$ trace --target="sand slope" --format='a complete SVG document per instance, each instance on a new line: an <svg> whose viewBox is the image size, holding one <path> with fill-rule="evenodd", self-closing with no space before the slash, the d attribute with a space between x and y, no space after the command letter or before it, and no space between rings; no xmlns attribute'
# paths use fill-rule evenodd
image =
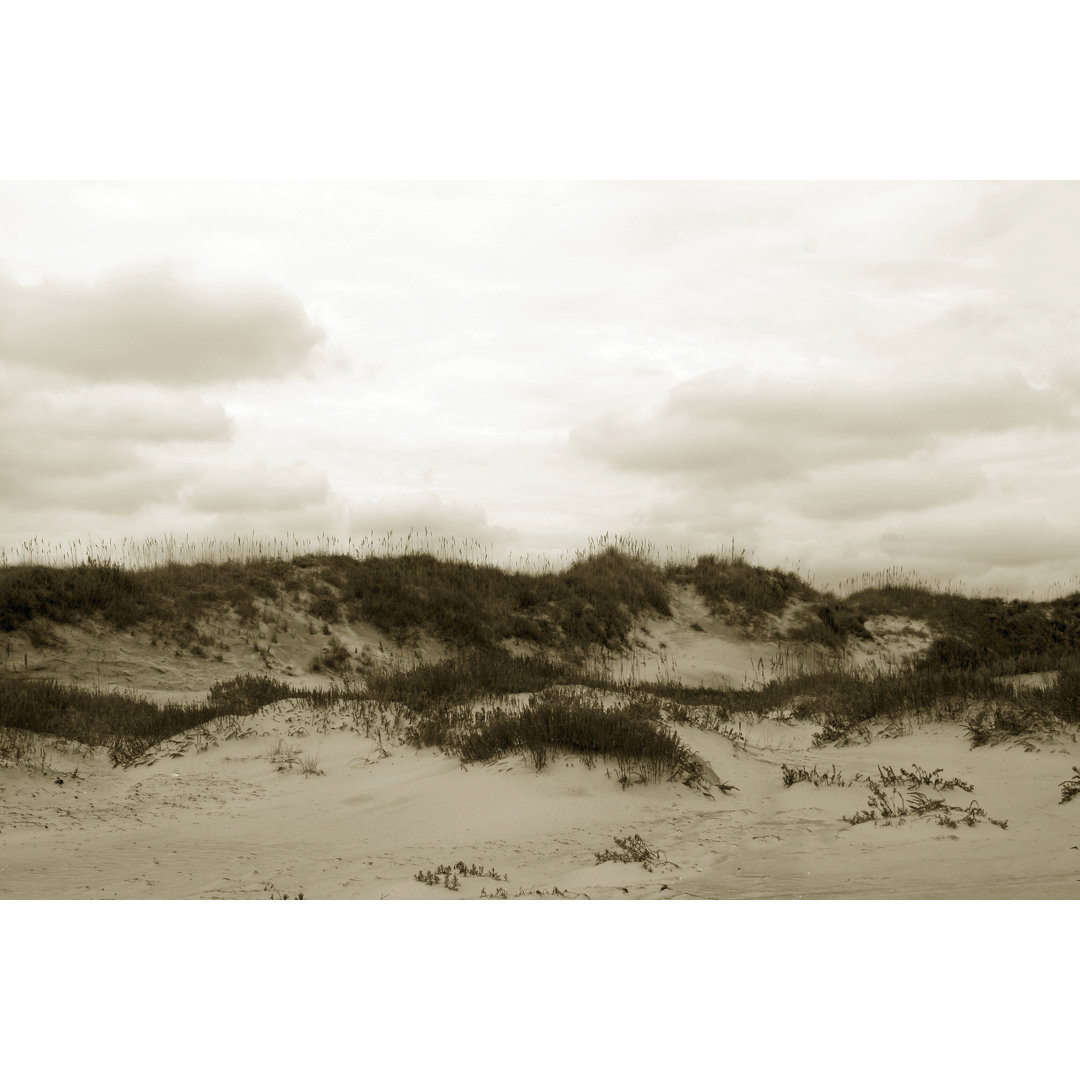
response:
<svg viewBox="0 0 1080 1080"><path fill-rule="evenodd" d="M322 713L286 700L243 720L244 738L227 738L226 724L188 733L128 769L111 767L104 752L83 756L43 739L37 767L0 767L0 898L269 898L286 894L314 899L459 899L495 893L511 898L1070 897L1080 896L1080 798L1062 806L1059 786L1080 760L1073 732L1024 747L1001 745L972 750L962 728L913 724L860 746L812 748L814 725L745 718L722 733L679 724L679 733L733 791L703 793L678 783L620 786L616 767L563 756L539 774L521 757L469 768L435 751L377 742L360 734L346 707ZM221 659L168 648L145 631L117 635L92 625L53 628L51 641L34 647L25 636L11 635L9 663L29 675L132 689L159 698L200 698L213 681L260 670L306 685L330 682L330 675L307 670L328 637L296 613L282 610L263 630L261 647L246 646L239 626L217 627ZM692 589L675 590L672 618L652 618L639 627L631 654L607 658L614 673L648 683L659 676L696 684L744 685L814 657L778 644L780 623L750 636L714 619ZM914 765L974 784L974 792L921 792L946 799L955 820L974 799L987 817L952 829L931 815L852 825L842 819L867 808L866 776ZM883 665L926 646L927 627L884 617L870 626L875 639L851 647L850 663ZM347 628L349 649L384 663L436 658L446 651L428 640L397 647L361 625ZM648 863L597 862L596 855L637 834L659 857ZM416 875L460 862L499 876L459 875L456 891L416 880ZM841 773L846 785L783 784L784 766ZM279 768L282 748L295 750L291 764ZM315 772L302 771L306 757L317 758Z"/></svg>
<svg viewBox="0 0 1080 1080"><path fill-rule="evenodd" d="M736 791L707 795L677 783L619 786L613 768L562 757L539 774L520 757L468 768L437 752L393 745L384 757L373 740L348 729L346 712L318 713L295 702L279 702L251 718L244 738L179 740L154 760L127 769L111 768L103 754L88 758L52 749L44 772L12 767L0 770L0 898L265 898L302 892L309 899L459 899L504 890L508 898L793 898L797 897L1066 898L1080 896L1080 799L1061 806L1058 785L1080 760L1080 749L1069 735L1030 751L1005 745L971 750L961 730L932 724L865 745L811 749L811 727L766 720L723 735L680 725L679 732ZM972 782L975 791L945 793L957 807L976 800L990 817L1009 820L1007 830L982 821L950 829L928 818L851 825L841 820L866 807L867 786L783 785L781 765L838 770L845 779L915 764ZM615 848L614 838L638 835L663 857L651 864L597 863L595 853ZM456 891L419 882L415 874L460 861L509 878L461 876ZM279 771L271 759L282 744L315 757L322 774L305 775L298 763Z"/></svg>

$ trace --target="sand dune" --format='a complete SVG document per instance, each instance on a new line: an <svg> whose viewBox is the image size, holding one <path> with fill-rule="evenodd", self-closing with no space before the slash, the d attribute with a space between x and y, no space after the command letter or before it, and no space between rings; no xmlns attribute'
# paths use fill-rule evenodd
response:
<svg viewBox="0 0 1080 1080"><path fill-rule="evenodd" d="M631 782L614 762L556 753L541 772L520 754L469 766L441 752L368 736L347 704L322 708L298 698L277 701L235 724L211 723L160 744L136 762L115 768L105 753L33 734L33 752L0 768L0 898L112 898L499 899L882 898L1068 898L1080 895L1080 799L1061 804L1061 786L1080 759L1076 724L974 748L962 724L904 718L864 725L850 745L813 746L821 717L796 720L790 712L732 714L723 724L665 705L666 720L705 765L703 783ZM252 629L222 614L207 650L163 644L146 625L120 633L89 620L17 631L6 637L10 676L136 691L157 700L200 700L212 682L246 674L270 674L298 688L330 685L335 677L313 664L330 638L287 597ZM670 614L640 617L623 652L606 653L608 675L656 692L658 678L690 686L748 687L814 662L822 647L784 642L783 628L804 615L798 604L761 616L752 629L723 622L693 589L673 585ZM842 659L853 669L893 664L927 647L931 631L917 619L881 614L866 621L873 635L847 643ZM360 670L440 659L448 648L423 633L395 644L364 623L342 623L334 631ZM518 709L530 696L521 693L501 704Z"/></svg>
<svg viewBox="0 0 1080 1080"><path fill-rule="evenodd" d="M681 725L680 734L733 790L704 793L677 783L619 785L610 766L562 756L540 773L519 757L467 768L441 753L394 745L385 757L374 740L346 729L345 711L316 713L296 702L280 702L249 718L250 735L209 744L188 738L164 745L145 763L119 770L103 759L48 749L45 773L9 767L0 774L0 898L269 898L285 895L316 899L591 898L1065 898L1080 895L1080 814L1076 803L1060 804L1058 784L1070 775L1077 748L1071 737L1046 742L1034 752L999 745L972 750L960 729L930 724L864 745L812 749L809 728L779 721L743 724L735 739ZM864 777L915 766L967 781L974 790L941 792L960 823L951 829L929 816L846 823L868 803ZM618 849L615 838L639 836L657 857L646 862L597 862L597 853ZM417 875L460 862L489 876L457 875L457 889L417 881ZM848 785L782 782L782 766L838 773ZM960 811L973 801L1006 829L981 818L967 826ZM292 766L276 766L272 759L282 747L296 751ZM319 772L303 772L306 757Z"/></svg>

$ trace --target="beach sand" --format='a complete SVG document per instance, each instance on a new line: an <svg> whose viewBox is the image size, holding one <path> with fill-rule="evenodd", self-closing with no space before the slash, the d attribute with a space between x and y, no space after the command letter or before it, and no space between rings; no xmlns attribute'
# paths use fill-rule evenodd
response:
<svg viewBox="0 0 1080 1080"><path fill-rule="evenodd" d="M732 790L697 791L677 782L620 785L613 766L562 755L539 772L521 757L467 767L435 750L393 745L386 757L375 741L349 729L346 709L315 712L308 705L284 700L245 720L251 735L228 739L188 736L159 747L155 760L125 768L112 768L103 752L87 757L42 740L48 764L43 771L10 766L0 772L0 898L249 899L285 896L324 899L588 898L593 899L788 898L1072 898L1080 896L1080 800L1061 805L1059 786L1080 756L1072 735L1056 736L1031 750L1005 744L971 749L962 729L939 724L915 725L902 735L853 746L812 748L812 725L777 721L745 722L727 736L680 724L679 733ZM849 824L871 795L863 777L916 766L970 783L974 790L922 791L953 806L954 828L927 814ZM596 861L598 852L622 852L615 839L639 836L655 857L645 862ZM460 862L486 875L457 874L457 889L416 880L418 875ZM784 766L839 775L846 784L783 783ZM986 813L967 825L962 811L974 801ZM292 765L274 764L283 749L294 751Z"/></svg>

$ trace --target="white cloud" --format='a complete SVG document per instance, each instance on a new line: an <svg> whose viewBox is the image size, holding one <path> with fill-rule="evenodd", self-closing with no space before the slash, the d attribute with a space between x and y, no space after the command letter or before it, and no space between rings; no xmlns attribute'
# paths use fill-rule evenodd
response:
<svg viewBox="0 0 1080 1080"><path fill-rule="evenodd" d="M279 469L257 464L203 477L184 492L183 501L186 506L197 513L232 515L252 513L262 514L295 511L305 508L326 506L330 492L326 475L295 465Z"/></svg>
<svg viewBox="0 0 1080 1080"><path fill-rule="evenodd" d="M114 274L88 284L48 280L32 286L0 277L0 361L70 375L87 381L128 382L171 385L203 385L241 380L279 378L302 368L323 337L295 298L275 288L206 287L182 279L171 270L153 269Z"/></svg>
<svg viewBox="0 0 1080 1080"><path fill-rule="evenodd" d="M611 416L574 428L570 441L581 453L620 469L658 475L676 475L687 483L723 484L727 489L808 476L816 470L835 464L895 460L937 448L944 439L973 434L998 434L1022 428L1068 431L1077 426L1071 387L1036 389L1018 376L966 384L953 380L906 386L897 378L870 383L746 381L721 372L678 386L659 409L641 416Z"/></svg>
<svg viewBox="0 0 1080 1080"><path fill-rule="evenodd" d="M185 455L193 448L227 445L233 429L223 409L192 395L156 393L138 401L128 392L109 397L99 389L35 391L26 389L25 380L9 376L0 379L4 392L0 400L0 506L49 510L87 509L103 514L129 514L146 505L172 501L193 470Z"/></svg>
<svg viewBox="0 0 1080 1080"><path fill-rule="evenodd" d="M841 525L898 514L904 515L939 507L958 507L984 492L989 482L983 471L977 468L962 469L954 465L946 466L931 454L920 454L908 459L882 462L878 461L842 464L816 472L807 483L793 486L786 500L791 509L809 519Z"/></svg>
<svg viewBox="0 0 1080 1080"><path fill-rule="evenodd" d="M517 537L515 531L489 524L486 513L481 507L448 502L435 494L418 494L350 503L348 507L348 533L355 537L371 534L378 536L392 533L403 540L411 533L420 538L426 533L432 537L469 539L505 547Z"/></svg>

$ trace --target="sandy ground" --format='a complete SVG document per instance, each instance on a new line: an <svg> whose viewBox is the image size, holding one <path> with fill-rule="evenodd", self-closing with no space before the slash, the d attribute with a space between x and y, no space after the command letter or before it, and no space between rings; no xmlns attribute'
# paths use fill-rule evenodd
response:
<svg viewBox="0 0 1080 1080"><path fill-rule="evenodd" d="M112 768L102 752L90 757L51 748L45 770L0 769L0 898L251 899L303 894L306 899L465 899L504 891L508 898L1072 898L1080 896L1080 799L1061 805L1059 786L1080 759L1080 748L1068 734L1029 752L1018 746L970 749L961 729L931 724L857 746L811 749L812 727L778 721L746 723L726 736L681 725L678 731L736 791L707 795L677 783L619 786L613 767L560 757L539 774L520 757L468 769L438 752L393 745L384 757L373 740L348 729L345 712L319 714L295 702L281 702L246 720L247 736L179 740L152 761L126 769ZM783 765L839 771L843 779L916 765L970 782L975 790L937 793L962 809L974 800L1006 830L986 821L949 828L928 817L850 825L842 819L865 808L869 791L861 779L847 786L783 785ZM636 835L662 856L650 864L598 862L595 853L617 848L613 838ZM499 873L500 877L460 876L457 891L416 881L416 874L459 861ZM300 762L279 770L270 759L283 741L299 758L316 757L320 773L304 774Z"/></svg>
<svg viewBox="0 0 1080 1080"><path fill-rule="evenodd" d="M1080 745L1070 733L1036 744L971 748L962 728L917 724L862 745L813 749L813 724L745 720L722 734L680 724L679 733L734 790L705 794L678 783L619 785L615 766L560 757L539 774L521 757L469 768L435 751L386 743L387 756L356 728L347 711L317 713L297 702L281 702L242 722L243 737L228 737L225 724L172 741L141 765L112 769L105 753L81 754L42 739L44 762L0 768L0 898L269 898L302 893L306 899L458 899L505 893L507 898L1069 898L1080 896L1080 798L1062 806L1059 787L1080 760ZM305 685L330 682L306 669L326 640L303 620L282 617L260 653L233 634L221 659L192 657L152 642L148 634L113 635L93 627L55 629L55 645L37 648L16 637L8 664L33 676L135 690L157 698L200 699L212 681L248 671L270 671ZM694 684L744 685L805 659L759 634L756 641L712 619L700 599L688 589L676 595L674 616L641 625L633 653L616 662L617 673L647 682L659 676ZM949 829L930 814L853 825L843 820L867 808L866 776L914 765L971 783L975 791L922 792L946 799L956 820L973 800L1005 830L986 820ZM926 627L888 618L871 626L875 639L852 650L851 663L884 664L926 646ZM432 642L397 650L363 627L350 630L349 648L400 663L441 655ZM597 862L596 854L635 834L661 856L648 863ZM416 875L460 862L500 876L459 875L456 891L416 880ZM784 767L839 771L845 785L783 784ZM281 769L272 759L282 746L295 749L294 762ZM314 771L304 773L304 758L316 759Z"/></svg>

